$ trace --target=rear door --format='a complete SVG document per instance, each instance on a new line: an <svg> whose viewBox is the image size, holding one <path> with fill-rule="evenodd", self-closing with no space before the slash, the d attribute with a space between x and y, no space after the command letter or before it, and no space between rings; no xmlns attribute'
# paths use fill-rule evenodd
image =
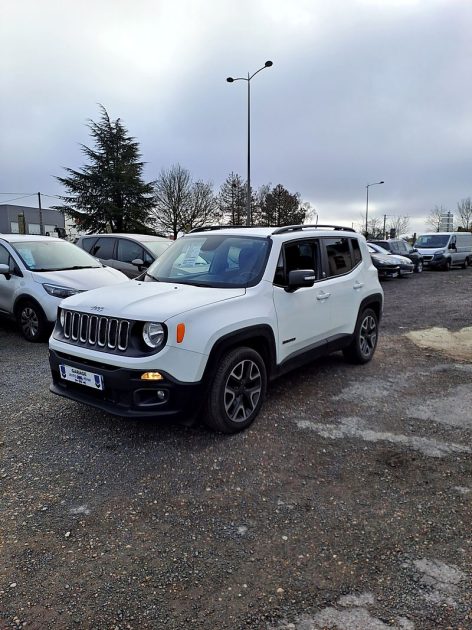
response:
<svg viewBox="0 0 472 630"><path fill-rule="evenodd" d="M358 239L354 237L333 237L321 237L322 253L324 260L324 271L326 275L323 284L324 292L329 293L330 311L330 336L335 337L347 334L353 334L361 302L365 293L364 265L362 263L362 256Z"/></svg>

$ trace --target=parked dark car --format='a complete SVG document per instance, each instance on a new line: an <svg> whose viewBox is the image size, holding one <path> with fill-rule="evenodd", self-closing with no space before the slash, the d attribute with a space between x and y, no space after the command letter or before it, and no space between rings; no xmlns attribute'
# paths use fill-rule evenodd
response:
<svg viewBox="0 0 472 630"><path fill-rule="evenodd" d="M400 274L400 266L398 262L396 262L394 258L390 256L377 253L373 248L368 246L372 261L378 272L379 278L397 278Z"/></svg>
<svg viewBox="0 0 472 630"><path fill-rule="evenodd" d="M376 243L368 242L368 248L370 252L386 256L390 258L394 263L399 265L399 277L406 277L406 276L414 273L415 267L413 262L407 257L402 255L394 254L385 249Z"/></svg>
<svg viewBox="0 0 472 630"><path fill-rule="evenodd" d="M166 238L156 236L136 234L123 234L112 233L108 234L93 234L79 237L76 244L106 265L117 269L130 278L135 278L143 273L173 242Z"/></svg>
<svg viewBox="0 0 472 630"><path fill-rule="evenodd" d="M421 273L423 270L423 256L404 239L387 239L383 240L377 239L370 239L368 242L378 245L393 254L404 256L410 259L414 265L414 273Z"/></svg>

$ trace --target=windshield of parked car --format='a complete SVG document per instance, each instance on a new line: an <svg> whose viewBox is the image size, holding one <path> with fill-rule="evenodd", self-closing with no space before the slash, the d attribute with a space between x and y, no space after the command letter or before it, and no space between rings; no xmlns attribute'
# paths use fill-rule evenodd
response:
<svg viewBox="0 0 472 630"><path fill-rule="evenodd" d="M436 248L445 247L449 240L450 236L448 235L432 234L434 235L422 235L418 237L415 243L414 248Z"/></svg>
<svg viewBox="0 0 472 630"><path fill-rule="evenodd" d="M152 280L208 287L241 287L252 286L260 280L265 266L270 246L270 241L264 238L215 234L198 233L179 239L156 260L149 268L144 281Z"/></svg>
<svg viewBox="0 0 472 630"><path fill-rule="evenodd" d="M11 245L17 253L26 267L32 271L60 271L73 269L92 268L102 267L103 265L85 251L69 242L59 239L52 239L45 241L24 241L11 243Z"/></svg>
<svg viewBox="0 0 472 630"><path fill-rule="evenodd" d="M161 241L143 241L143 245L145 245L154 255L157 258L163 254L174 241L167 240Z"/></svg>
<svg viewBox="0 0 472 630"><path fill-rule="evenodd" d="M385 254L386 255L390 255L390 252L379 245L375 243L370 243L368 244L373 251L377 253Z"/></svg>

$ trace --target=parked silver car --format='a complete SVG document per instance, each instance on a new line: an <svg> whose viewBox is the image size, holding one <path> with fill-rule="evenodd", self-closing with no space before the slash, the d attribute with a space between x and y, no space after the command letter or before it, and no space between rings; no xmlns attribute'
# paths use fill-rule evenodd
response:
<svg viewBox="0 0 472 630"><path fill-rule="evenodd" d="M56 319L57 308L62 299L81 292L114 284L129 283L129 279L117 270L105 267L97 260L76 246L59 238L32 235L0 234L0 313L16 320L23 336L30 342L41 341L49 334Z"/></svg>
<svg viewBox="0 0 472 630"><path fill-rule="evenodd" d="M135 278L145 271L173 242L166 238L150 235L114 233L110 234L92 234L79 237L76 244L106 265L119 270L130 278Z"/></svg>

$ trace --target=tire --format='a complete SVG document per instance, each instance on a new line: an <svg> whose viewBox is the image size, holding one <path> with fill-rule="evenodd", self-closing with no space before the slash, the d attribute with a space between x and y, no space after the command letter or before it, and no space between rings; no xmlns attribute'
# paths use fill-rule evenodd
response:
<svg viewBox="0 0 472 630"><path fill-rule="evenodd" d="M469 264L469 260L468 257L466 257L463 264L462 263L462 268L465 269L467 268Z"/></svg>
<svg viewBox="0 0 472 630"><path fill-rule="evenodd" d="M418 261L418 262L414 270L416 274L417 273L422 273L423 271L423 261Z"/></svg>
<svg viewBox="0 0 472 630"><path fill-rule="evenodd" d="M358 317L354 333L354 337L349 346L343 349L344 356L347 361L354 364L365 364L371 360L375 351L378 339L378 319L376 314L372 309L368 308L361 312Z"/></svg>
<svg viewBox="0 0 472 630"><path fill-rule="evenodd" d="M240 347L229 351L224 355L214 377L203 413L203 421L210 428L223 433L230 434L238 432L249 426L258 415L266 393L267 385L267 371L265 363L259 353L249 347Z"/></svg>
<svg viewBox="0 0 472 630"><path fill-rule="evenodd" d="M451 263L450 259L447 259L444 265L443 270L446 271L450 271L451 267Z"/></svg>
<svg viewBox="0 0 472 630"><path fill-rule="evenodd" d="M44 340L49 332L50 326L40 306L35 302L31 300L23 300L16 309L16 320L20 331L22 335L27 341L34 342L40 342Z"/></svg>

